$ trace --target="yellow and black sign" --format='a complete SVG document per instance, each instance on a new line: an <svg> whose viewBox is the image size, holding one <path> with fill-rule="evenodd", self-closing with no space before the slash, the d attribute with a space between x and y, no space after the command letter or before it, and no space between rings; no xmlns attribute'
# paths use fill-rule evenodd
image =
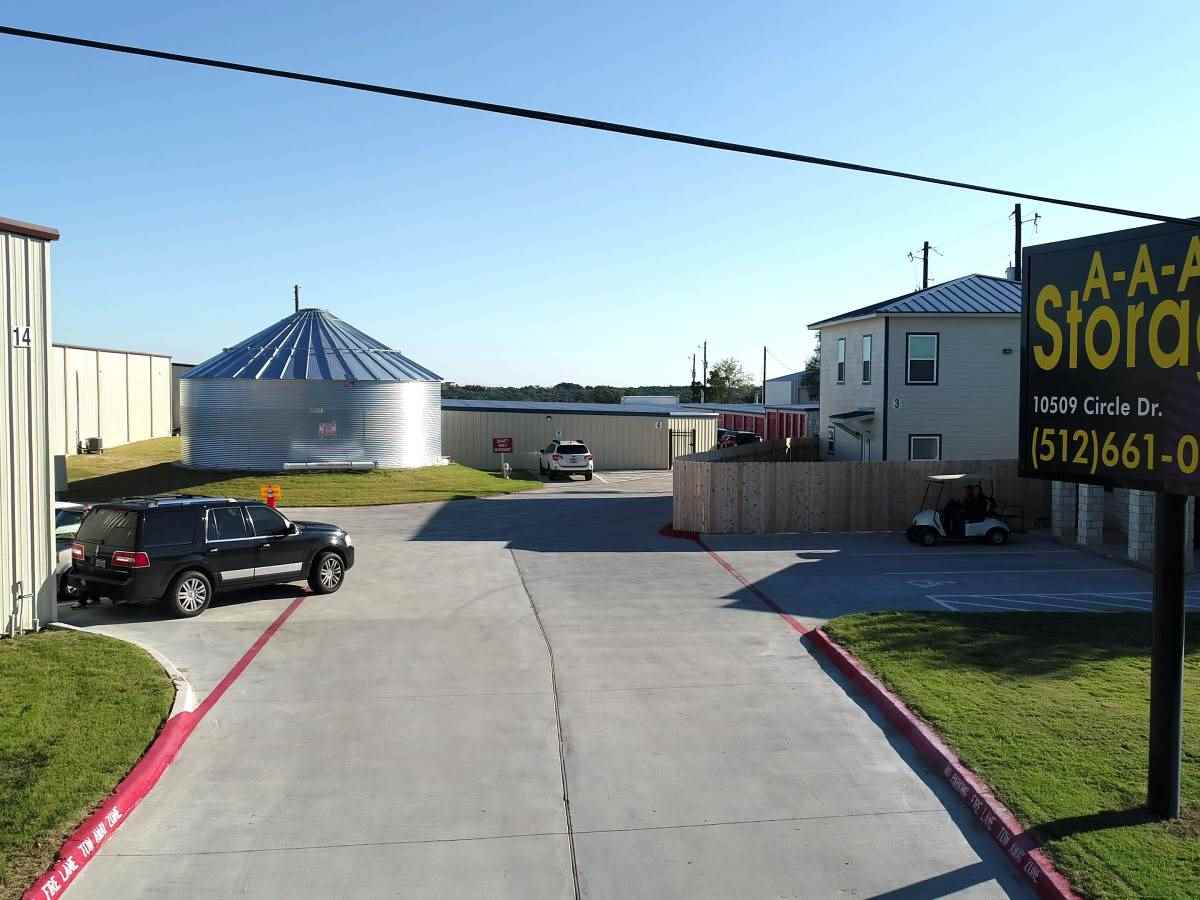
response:
<svg viewBox="0 0 1200 900"><path fill-rule="evenodd" d="M1200 226L1162 225L1031 247L1025 250L1020 423L1020 473L1025 476L1200 495Z"/></svg>

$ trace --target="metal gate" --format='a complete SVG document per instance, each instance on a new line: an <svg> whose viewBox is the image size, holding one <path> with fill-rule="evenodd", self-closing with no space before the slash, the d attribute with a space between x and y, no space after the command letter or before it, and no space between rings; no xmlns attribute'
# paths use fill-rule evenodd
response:
<svg viewBox="0 0 1200 900"><path fill-rule="evenodd" d="M668 468L673 468L674 459L678 456L686 455L696 452L696 429L688 430L670 430L669 435L669 445Z"/></svg>

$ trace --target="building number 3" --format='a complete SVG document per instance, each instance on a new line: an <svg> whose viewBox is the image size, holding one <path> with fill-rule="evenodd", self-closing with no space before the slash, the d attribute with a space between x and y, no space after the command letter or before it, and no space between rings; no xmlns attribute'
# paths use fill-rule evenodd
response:
<svg viewBox="0 0 1200 900"><path fill-rule="evenodd" d="M25 325L15 327L11 329L12 345L15 348L30 348L32 344L31 326Z"/></svg>

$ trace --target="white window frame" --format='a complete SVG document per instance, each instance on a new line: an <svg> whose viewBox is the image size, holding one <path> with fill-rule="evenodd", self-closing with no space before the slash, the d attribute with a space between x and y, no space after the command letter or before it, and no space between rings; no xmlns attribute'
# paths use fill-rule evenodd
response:
<svg viewBox="0 0 1200 900"><path fill-rule="evenodd" d="M862 384L867 385L872 384L873 342L873 334L862 335Z"/></svg>
<svg viewBox="0 0 1200 900"><path fill-rule="evenodd" d="M846 352L846 337L837 337L835 366L836 383L841 384L845 384Z"/></svg>
<svg viewBox="0 0 1200 900"><path fill-rule="evenodd" d="M828 427L827 436L827 453L830 457L836 455L836 429L834 425L830 424Z"/></svg>
<svg viewBox="0 0 1200 900"><path fill-rule="evenodd" d="M909 434L909 440L908 457L910 461L941 461L942 457L942 434L921 433L923 434ZM915 457L913 451L914 441L918 440L932 440L936 441L936 456L932 457L925 456L921 457Z"/></svg>
<svg viewBox="0 0 1200 900"><path fill-rule="evenodd" d="M940 376L940 333L932 332L908 332L906 336L906 359L905 384L910 385L938 385ZM911 365L914 360L911 347L913 338L932 338L934 342L932 361L933 365L933 376L931 380L913 380L911 373ZM929 361L928 357L918 357L916 361Z"/></svg>

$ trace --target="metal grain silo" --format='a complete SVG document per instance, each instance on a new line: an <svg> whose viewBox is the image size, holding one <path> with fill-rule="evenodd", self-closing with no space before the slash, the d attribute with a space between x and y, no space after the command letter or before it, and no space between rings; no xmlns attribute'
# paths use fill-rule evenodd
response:
<svg viewBox="0 0 1200 900"><path fill-rule="evenodd" d="M433 465L441 461L441 377L321 309L306 308L297 312L197 366L180 379L180 405L184 464L195 468L252 471L280 471L324 467L358 467L405 468Z"/></svg>

